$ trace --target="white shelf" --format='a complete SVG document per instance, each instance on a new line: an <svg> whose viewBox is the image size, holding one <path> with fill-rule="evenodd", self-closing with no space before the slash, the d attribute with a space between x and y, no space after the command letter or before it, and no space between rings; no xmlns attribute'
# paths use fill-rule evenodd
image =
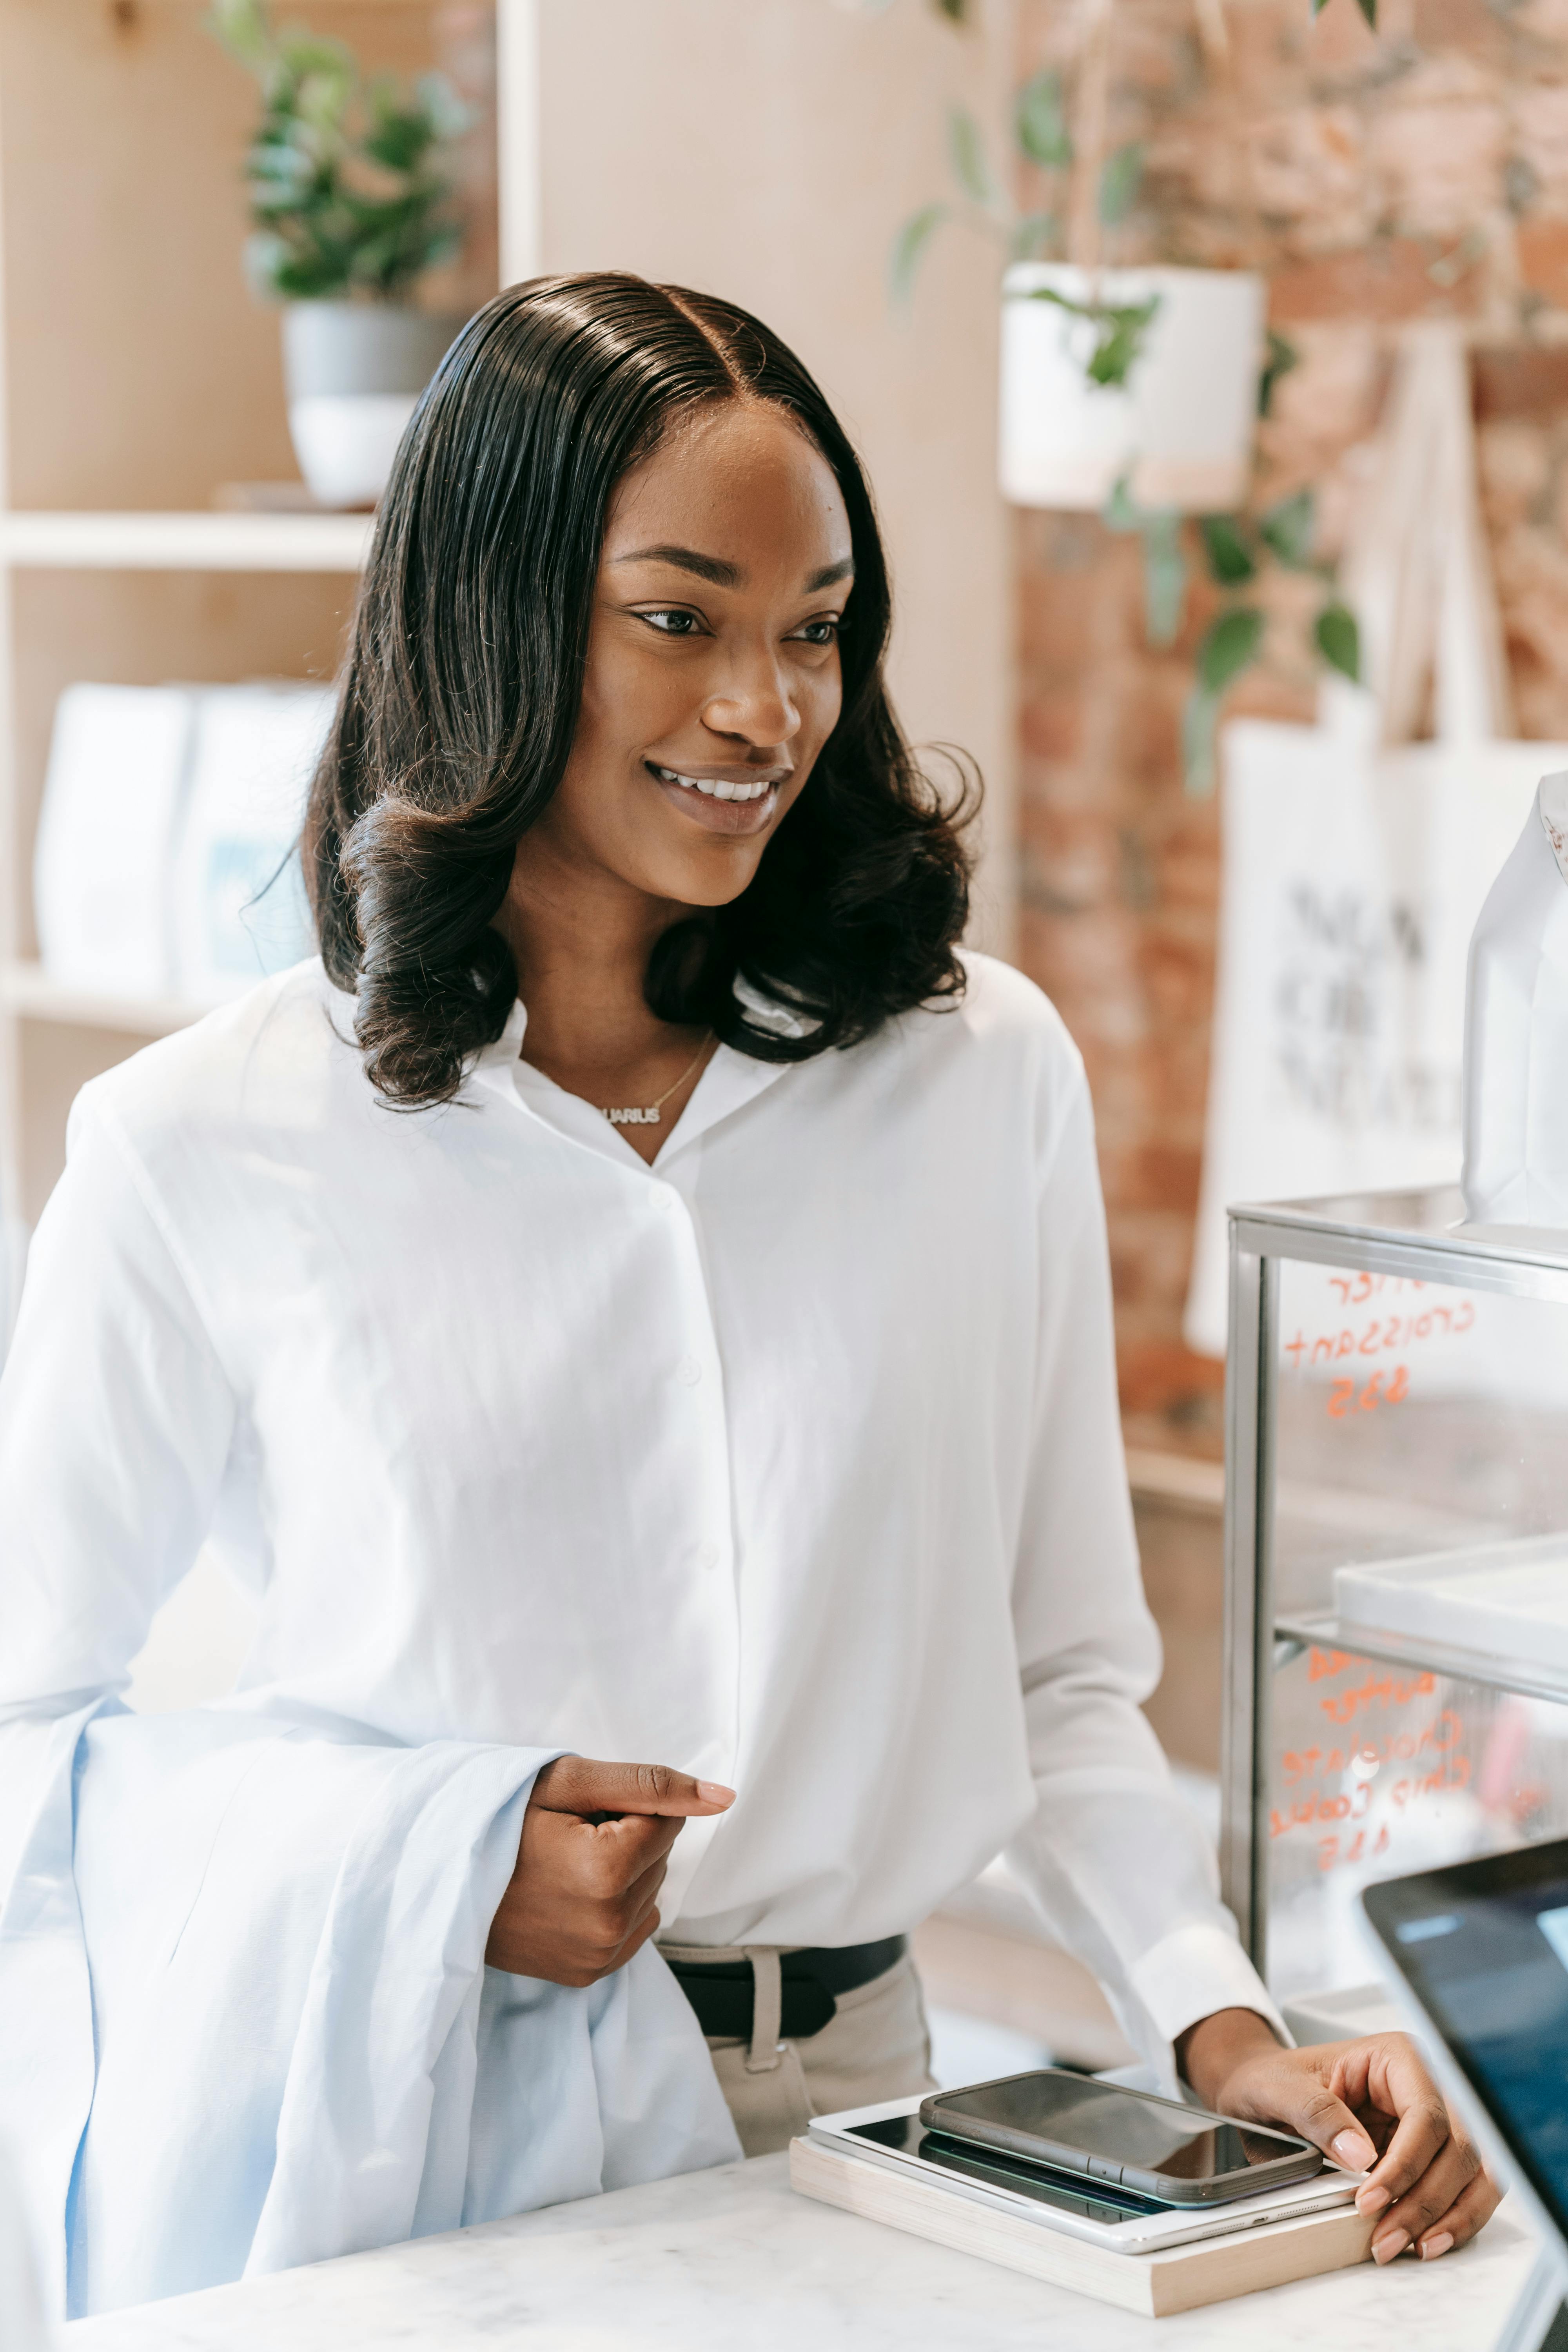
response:
<svg viewBox="0 0 1568 2352"><path fill-rule="evenodd" d="M1551 1666L1530 1660L1511 1660L1433 1640L1388 1633L1328 1613L1280 1612L1274 1620L1276 1671L1311 1648L1340 1652L1350 1657L1365 1658L1568 1706L1568 1677Z"/></svg>
<svg viewBox="0 0 1568 2352"><path fill-rule="evenodd" d="M360 513L11 511L0 513L0 562L16 568L357 572L364 564L375 518Z"/></svg>
<svg viewBox="0 0 1568 2352"><path fill-rule="evenodd" d="M140 998L72 987L52 979L40 963L14 962L0 970L0 1006L26 1018L79 1026L108 1029L149 1038L169 1034L200 1019L209 1008L172 998Z"/></svg>

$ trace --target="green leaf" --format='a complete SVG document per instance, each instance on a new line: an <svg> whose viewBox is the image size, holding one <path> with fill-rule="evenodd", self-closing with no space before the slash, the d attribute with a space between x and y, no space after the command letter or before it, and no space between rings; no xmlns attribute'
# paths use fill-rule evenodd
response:
<svg viewBox="0 0 1568 2352"><path fill-rule="evenodd" d="M1369 28L1375 31L1377 26L1377 0L1357 0L1361 12Z"/></svg>
<svg viewBox="0 0 1568 2352"><path fill-rule="evenodd" d="M283 36L278 48L279 90L285 95L290 110L321 128L342 130L359 78L353 53L342 43L293 33Z"/></svg>
<svg viewBox="0 0 1568 2352"><path fill-rule="evenodd" d="M1336 599L1323 607L1317 616L1313 630L1315 643L1323 661L1353 683L1362 683L1359 630L1355 615L1342 603Z"/></svg>
<svg viewBox="0 0 1568 2352"><path fill-rule="evenodd" d="M1191 797L1207 797L1213 794L1215 782L1215 737L1218 699L1200 684L1194 687L1184 706L1182 725L1182 744L1185 790Z"/></svg>
<svg viewBox="0 0 1568 2352"><path fill-rule="evenodd" d="M1144 518L1132 498L1131 488L1131 473L1125 473L1117 479L1101 514L1101 521L1112 531L1124 532L1142 530Z"/></svg>
<svg viewBox="0 0 1568 2352"><path fill-rule="evenodd" d="M433 142L434 131L423 110L394 111L389 110L377 120L363 142L363 153L389 171L402 173L413 171L420 164Z"/></svg>
<svg viewBox="0 0 1568 2352"><path fill-rule="evenodd" d="M1200 686L1216 698L1258 656L1263 634L1264 615L1256 608L1242 606L1231 608L1218 616L1205 636L1197 654L1197 673Z"/></svg>
<svg viewBox="0 0 1568 2352"><path fill-rule="evenodd" d="M1047 211L1023 215L1014 226L1008 239L1008 257L1013 261L1038 258L1049 254L1059 241L1060 223L1058 215Z"/></svg>
<svg viewBox="0 0 1568 2352"><path fill-rule="evenodd" d="M415 86L416 99L432 125L437 138L443 142L457 138L472 126L476 119L475 110L464 102L455 87L444 74L428 72L420 76Z"/></svg>
<svg viewBox="0 0 1568 2352"><path fill-rule="evenodd" d="M1132 209L1141 187L1144 164L1144 150L1141 142L1131 142L1113 152L1106 160L1101 171L1098 196L1099 218L1105 226L1116 226L1125 220Z"/></svg>
<svg viewBox="0 0 1568 2352"><path fill-rule="evenodd" d="M205 23L209 31L236 60L259 78L271 68L275 55L273 37L261 0L215 0Z"/></svg>
<svg viewBox="0 0 1568 2352"><path fill-rule="evenodd" d="M1209 575L1222 586L1236 586L1256 576L1256 561L1247 543L1239 520L1234 516L1217 515L1202 517L1200 525Z"/></svg>
<svg viewBox="0 0 1568 2352"><path fill-rule="evenodd" d="M436 143L458 136L472 118L445 78L431 72L421 77L410 97L405 97L389 77L379 78L368 92L370 128L363 142L363 152L388 169L402 172L416 170Z"/></svg>
<svg viewBox="0 0 1568 2352"><path fill-rule="evenodd" d="M949 208L942 203L932 203L912 215L897 232L890 252L888 270L889 297L895 305L903 306L910 300L920 262L933 231L948 217Z"/></svg>
<svg viewBox="0 0 1568 2352"><path fill-rule="evenodd" d="M962 27L970 22L970 10L969 0L931 0L937 14Z"/></svg>
<svg viewBox="0 0 1568 2352"><path fill-rule="evenodd" d="M1147 330L1161 304L1157 295L1140 305L1103 308L1097 314L1101 334L1085 372L1091 382L1103 386L1125 386L1133 367L1142 354Z"/></svg>
<svg viewBox="0 0 1568 2352"><path fill-rule="evenodd" d="M1074 316L1092 322L1097 330L1096 342L1084 369L1089 382L1104 386L1122 386L1142 352L1147 331L1162 304L1157 294L1140 305L1120 306L1076 302L1051 288L1031 288L1021 299L1046 301Z"/></svg>
<svg viewBox="0 0 1568 2352"><path fill-rule="evenodd" d="M1163 649L1173 644L1180 631L1185 603L1187 566L1181 538L1181 520L1177 512L1162 510L1150 515L1143 523L1146 633L1150 646Z"/></svg>
<svg viewBox="0 0 1568 2352"><path fill-rule="evenodd" d="M997 202L998 191L986 157L983 135L973 115L963 106L952 106L949 117L949 143L951 165L962 188L973 201L988 208Z"/></svg>
<svg viewBox="0 0 1568 2352"><path fill-rule="evenodd" d="M1258 411L1259 417L1268 417L1271 411L1274 394L1279 380L1300 364L1300 353L1285 336L1271 328L1268 331L1266 361L1259 380Z"/></svg>
<svg viewBox="0 0 1568 2352"><path fill-rule="evenodd" d="M1289 569L1300 570L1310 567L1315 528L1315 501L1311 488L1305 488L1268 510L1259 523L1260 536L1279 560Z"/></svg>
<svg viewBox="0 0 1568 2352"><path fill-rule="evenodd" d="M1048 67L1033 76L1018 92L1015 120L1016 141L1021 151L1028 160L1046 169L1063 169L1072 162L1073 150L1060 76Z"/></svg>

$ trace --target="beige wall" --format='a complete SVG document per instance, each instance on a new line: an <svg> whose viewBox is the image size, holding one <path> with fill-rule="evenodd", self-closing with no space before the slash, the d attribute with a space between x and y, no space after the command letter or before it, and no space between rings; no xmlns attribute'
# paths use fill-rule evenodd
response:
<svg viewBox="0 0 1568 2352"><path fill-rule="evenodd" d="M240 163L258 113L256 87L205 29L208 0L0 0L0 123L8 502L18 507L204 508L224 480L289 479L296 473L285 421L277 311L249 292L241 262L247 223ZM275 13L348 41L367 65L404 74L461 59L485 27L477 0L311 0ZM494 248L477 256L478 271L441 294L483 299ZM484 157L464 156L464 167L484 176Z"/></svg>
<svg viewBox="0 0 1568 2352"><path fill-rule="evenodd" d="M1005 515L994 488L995 253L976 236L953 231L931 250L910 314L895 318L886 294L886 257L898 225L921 204L951 192L945 149L947 108L955 98L995 116L1011 80L1010 6L994 0L976 32L958 33L921 0L896 0L884 14L860 14L832 0L538 0L542 268L620 267L722 294L763 315L817 374L867 459L889 541L898 607L892 687L913 739L958 742L980 760L989 791L981 936L1004 948L1011 942L1013 816L1010 562Z"/></svg>

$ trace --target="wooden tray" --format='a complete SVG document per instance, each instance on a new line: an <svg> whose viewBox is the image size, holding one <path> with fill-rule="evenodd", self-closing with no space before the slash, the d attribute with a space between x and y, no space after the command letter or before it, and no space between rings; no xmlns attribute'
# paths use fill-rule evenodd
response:
<svg viewBox="0 0 1568 2352"><path fill-rule="evenodd" d="M951 2192L937 2184L850 2157L802 2136L790 2144L791 2185L801 2193L853 2213L1147 2316L1160 2317L1358 2263L1368 2256L1374 2221L1348 2206L1142 2254L1104 2249L1054 2228Z"/></svg>

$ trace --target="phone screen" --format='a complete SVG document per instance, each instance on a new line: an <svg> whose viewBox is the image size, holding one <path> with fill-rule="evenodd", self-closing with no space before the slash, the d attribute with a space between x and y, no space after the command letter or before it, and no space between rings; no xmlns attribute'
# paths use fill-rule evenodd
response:
<svg viewBox="0 0 1568 2352"><path fill-rule="evenodd" d="M966 2143L927 2130L914 2115L847 2126L847 2137L895 2149L973 2179L1029 2197L1036 2201L1112 2227L1132 2217L1168 2213L1174 2210L1168 2202L1116 2187L1078 2179L1071 2175L974 2143Z"/></svg>
<svg viewBox="0 0 1568 2352"><path fill-rule="evenodd" d="M1103 2165L1196 2184L1244 2173L1252 2167L1315 2152L1294 2137L1188 2113L1173 2103L1067 2073L1040 2072L947 2095L929 2113L929 2122L945 2133L964 2137L967 2126L987 2126L1049 2145L1049 2160L1062 2162L1065 2149L1094 2170Z"/></svg>

